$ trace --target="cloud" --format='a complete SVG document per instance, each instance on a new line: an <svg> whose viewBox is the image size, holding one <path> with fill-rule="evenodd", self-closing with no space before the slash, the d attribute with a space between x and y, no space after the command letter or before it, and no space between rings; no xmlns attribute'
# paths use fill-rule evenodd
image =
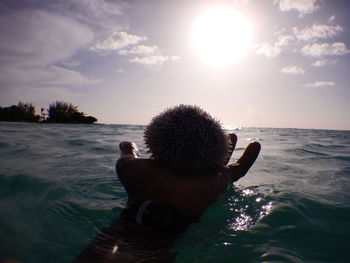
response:
<svg viewBox="0 0 350 263"><path fill-rule="evenodd" d="M146 55L151 54L157 51L159 47L155 46L138 45L130 48L126 49L119 50L118 54L122 55L137 54L142 54Z"/></svg>
<svg viewBox="0 0 350 263"><path fill-rule="evenodd" d="M91 49L96 50L118 50L118 54L123 56L130 55L146 55L142 57L137 56L126 61L133 63L144 65L161 65L169 61L176 61L180 57L176 56L150 55L160 50L157 46L143 45L137 45L139 42L148 40L146 36L133 35L126 32L113 32L108 38L101 42L100 42Z"/></svg>
<svg viewBox="0 0 350 263"><path fill-rule="evenodd" d="M342 32L344 28L342 26L338 25L334 25L316 24L311 25L313 26L300 30L299 31L297 27L293 28L295 34L298 39L301 40L307 41L313 39L327 39L335 36Z"/></svg>
<svg viewBox="0 0 350 263"><path fill-rule="evenodd" d="M5 68L0 74L2 84L8 87L27 87L34 86L38 87L61 86L73 87L78 86L83 86L95 84L102 82L100 80L88 78L79 72L61 67L57 66L44 66L46 67L12 68Z"/></svg>
<svg viewBox="0 0 350 263"><path fill-rule="evenodd" d="M316 81L313 83L308 83L304 85L307 87L326 87L335 86L336 83L331 81Z"/></svg>
<svg viewBox="0 0 350 263"><path fill-rule="evenodd" d="M100 80L88 78L79 72L61 67L57 66L50 66L43 69L33 69L29 72L31 76L40 76L39 79L33 79L32 83L38 83L40 78L40 85L43 86L83 86L95 84L102 82Z"/></svg>
<svg viewBox="0 0 350 263"><path fill-rule="evenodd" d="M264 55L267 57L273 58L278 56L281 54L282 50L282 48L275 46L273 46L267 43L262 43L264 44L257 45L255 53L257 54Z"/></svg>
<svg viewBox="0 0 350 263"><path fill-rule="evenodd" d="M88 47L94 36L93 32L86 26L78 22L67 17L41 10L21 10L3 15L0 19L0 46L1 54L0 56L2 63L19 65L24 66L39 66L56 63L64 60L70 57L78 51Z"/></svg>
<svg viewBox="0 0 350 263"><path fill-rule="evenodd" d="M99 50L119 50L127 47L133 45L137 44L142 41L147 40L146 36L141 36L130 34L126 32L122 31L123 32L114 32L106 39L101 42L97 43L94 47L94 49Z"/></svg>
<svg viewBox="0 0 350 263"><path fill-rule="evenodd" d="M137 45L139 42L147 40L147 37L143 36L133 35L126 32L113 32L107 39L97 44L93 49L98 50L118 50L118 54L123 56L130 55L146 55L142 57L137 56L128 60L129 62L138 64L147 65L161 65L165 63L165 62L178 60L180 58L177 56L149 55L154 53L160 49L156 46L142 45Z"/></svg>
<svg viewBox="0 0 350 263"><path fill-rule="evenodd" d="M277 41L275 42L275 46L280 47L284 46L288 46L294 39L294 37L289 35L279 35Z"/></svg>
<svg viewBox="0 0 350 263"><path fill-rule="evenodd" d="M347 48L344 42L336 42L332 44L328 43L318 43L308 44L303 47L301 51L304 55L319 57L331 55L344 55L350 52Z"/></svg>
<svg viewBox="0 0 350 263"><path fill-rule="evenodd" d="M117 16L122 14L126 6L121 1L115 2L117 1L99 0L85 0L83 1L69 1L65 3L64 9L69 10L70 10L74 9L75 11L79 10L81 14L82 13L91 17L99 18L100 17L105 17L106 15L110 15Z"/></svg>
<svg viewBox="0 0 350 263"><path fill-rule="evenodd" d="M328 62L327 60L316 60L316 61L312 63L312 65L318 67L323 66L329 63Z"/></svg>
<svg viewBox="0 0 350 263"><path fill-rule="evenodd" d="M278 30L273 32L273 36L277 39L274 42L273 47L285 47L291 44L295 39L292 35L286 34L285 35L286 28L282 28ZM268 44L264 43L265 45L269 46ZM262 44L261 46L263 46Z"/></svg>
<svg viewBox="0 0 350 263"><path fill-rule="evenodd" d="M90 28L83 24L70 18L43 10L21 10L12 12L5 14L0 17L0 83L3 89L7 89L15 87L28 89L31 86L39 87L56 85L78 86L93 84L98 81L88 78L79 72L54 65L57 64L75 66L79 65L78 61L73 62L72 57L80 51L88 48L95 35Z"/></svg>
<svg viewBox="0 0 350 263"><path fill-rule="evenodd" d="M81 62L77 60L68 59L68 60L61 62L62 64L63 65L67 67L77 67L81 65Z"/></svg>
<svg viewBox="0 0 350 263"><path fill-rule="evenodd" d="M314 65L312 66L319 67L331 64L336 64L337 60L330 60L324 59L320 59L315 61L311 64Z"/></svg>
<svg viewBox="0 0 350 263"><path fill-rule="evenodd" d="M120 68L115 71L118 73L124 73L128 72L124 69Z"/></svg>
<svg viewBox="0 0 350 263"><path fill-rule="evenodd" d="M329 17L328 22L329 23L333 22L334 21L335 21L336 16L335 15L331 15L333 16Z"/></svg>
<svg viewBox="0 0 350 263"><path fill-rule="evenodd" d="M136 57L132 59L129 60L129 62L146 65L160 65L165 63L166 62L171 61L175 61L179 59L179 57L177 56L149 56L145 57Z"/></svg>
<svg viewBox="0 0 350 263"><path fill-rule="evenodd" d="M291 65L289 66L287 66L281 69L281 72L287 74L291 74L295 75L300 74L305 74L306 71L303 68Z"/></svg>
<svg viewBox="0 0 350 263"><path fill-rule="evenodd" d="M320 9L319 0L274 0L274 4L277 5L278 3L280 11L288 11L293 10L293 9L297 11L302 15L306 14L310 14L314 12L319 9Z"/></svg>
<svg viewBox="0 0 350 263"><path fill-rule="evenodd" d="M53 1L31 0L32 3L36 1L39 8L49 10L54 13L59 13L65 16L81 22L95 29L95 34L101 36L116 31L122 31L122 28L128 28L128 23L123 19L123 15L128 8L128 4L124 1L98 0L69 1ZM16 2L23 2L23 5L27 4L28 0L16 0Z"/></svg>

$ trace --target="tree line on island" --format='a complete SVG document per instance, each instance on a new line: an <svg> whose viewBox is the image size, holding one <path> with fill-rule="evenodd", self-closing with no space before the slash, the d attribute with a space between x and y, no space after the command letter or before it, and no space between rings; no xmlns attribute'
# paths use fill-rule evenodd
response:
<svg viewBox="0 0 350 263"><path fill-rule="evenodd" d="M86 116L86 114L82 112L79 112L78 107L61 101L57 101L49 105L48 109L41 108L41 115L36 114L35 106L31 103L24 103L20 101L17 105L14 105L6 107L0 107L0 121L15 122L25 122L48 123L63 123L86 124L91 124L97 122L96 118L92 116Z"/></svg>

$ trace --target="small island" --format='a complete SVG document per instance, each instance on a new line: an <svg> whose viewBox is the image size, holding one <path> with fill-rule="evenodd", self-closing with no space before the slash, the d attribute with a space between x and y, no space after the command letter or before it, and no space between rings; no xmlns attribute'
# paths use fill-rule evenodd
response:
<svg viewBox="0 0 350 263"><path fill-rule="evenodd" d="M79 112L78 107L61 101L57 101L49 105L48 109L41 108L41 115L36 114L35 106L31 103L24 103L20 101L17 105L14 105L6 107L0 107L0 121L9 122L22 122L45 123L59 123L82 124L91 124L97 122L96 118L92 116L86 116L86 114L82 112Z"/></svg>

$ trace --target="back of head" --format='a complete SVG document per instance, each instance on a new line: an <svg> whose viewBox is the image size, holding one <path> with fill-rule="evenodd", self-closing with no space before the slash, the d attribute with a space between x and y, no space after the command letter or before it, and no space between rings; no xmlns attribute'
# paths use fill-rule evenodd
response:
<svg viewBox="0 0 350 263"><path fill-rule="evenodd" d="M145 142L152 155L155 159L180 169L195 171L199 171L207 169L214 169L224 164L228 151L228 139L219 122L212 117L206 112L197 106L187 105L180 105L168 109L153 118L145 130L144 136Z"/></svg>

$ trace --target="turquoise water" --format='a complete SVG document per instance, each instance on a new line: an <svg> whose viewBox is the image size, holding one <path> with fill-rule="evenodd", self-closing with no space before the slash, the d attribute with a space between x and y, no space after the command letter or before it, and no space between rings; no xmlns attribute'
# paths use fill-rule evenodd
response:
<svg viewBox="0 0 350 263"><path fill-rule="evenodd" d="M232 161L239 157L250 140L259 140L263 147L259 158L248 175L235 184L217 203L208 209L199 223L193 224L177 242L174 248L177 252L176 263L195 262L350 262L350 131L250 128L234 130L239 139ZM131 140L137 143L140 149L144 149L142 142L143 126L100 125L18 124L5 124L0 125L0 256L12 258L22 262L71 262L99 232L117 218L126 200L126 193L115 175L114 166L119 154L118 143L123 140Z"/></svg>

